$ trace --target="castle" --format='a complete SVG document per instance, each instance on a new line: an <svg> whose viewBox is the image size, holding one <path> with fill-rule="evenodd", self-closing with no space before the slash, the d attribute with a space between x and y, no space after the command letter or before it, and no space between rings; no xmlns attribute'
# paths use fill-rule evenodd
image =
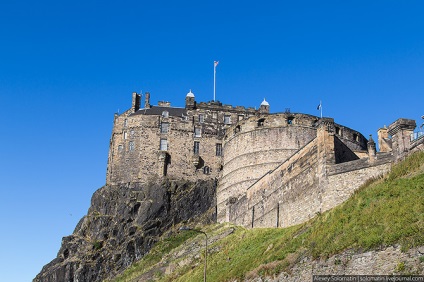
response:
<svg viewBox="0 0 424 282"><path fill-rule="evenodd" d="M376 144L370 135L369 141L359 132L334 122L332 118L322 118L302 113L270 113L270 104L264 99L258 109L227 105L214 101L197 103L191 91L185 96L185 108L172 107L169 102L159 102L157 106L150 105L150 93L144 93L144 102L141 94L132 93L132 107L120 115L115 114L108 159L107 184L118 184L134 182L148 182L161 177L192 180L213 179L218 180L216 211L218 222L231 222L248 227L285 227L300 223L343 202L368 179L379 176L389 171L392 163L412 151L423 150L424 138L414 135L415 121L408 119L399 119L389 126L378 130L378 140L380 152L376 153Z"/></svg>

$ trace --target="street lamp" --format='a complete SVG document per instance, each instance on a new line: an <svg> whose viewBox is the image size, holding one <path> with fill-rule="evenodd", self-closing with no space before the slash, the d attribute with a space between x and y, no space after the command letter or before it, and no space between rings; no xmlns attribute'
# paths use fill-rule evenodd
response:
<svg viewBox="0 0 424 282"><path fill-rule="evenodd" d="M199 233L201 233L205 235L205 255L204 272L204 282L206 282L206 278L207 262L207 244L208 238L206 233L200 230L193 229L189 227L185 226L183 226L178 229L181 231L193 231Z"/></svg>

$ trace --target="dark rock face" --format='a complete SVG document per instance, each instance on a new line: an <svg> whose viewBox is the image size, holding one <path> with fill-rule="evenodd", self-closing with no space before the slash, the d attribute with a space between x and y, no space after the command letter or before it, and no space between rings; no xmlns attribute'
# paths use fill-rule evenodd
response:
<svg viewBox="0 0 424 282"><path fill-rule="evenodd" d="M179 222L197 220L207 224L215 221L216 191L216 181L214 180L192 182L163 180L159 183L143 184L134 183L118 186L104 186L95 192L87 215L83 217L77 225L72 235L63 238L61 247L56 258L46 265L33 281L38 282L85 282L102 281L115 276L147 253L163 233Z"/></svg>

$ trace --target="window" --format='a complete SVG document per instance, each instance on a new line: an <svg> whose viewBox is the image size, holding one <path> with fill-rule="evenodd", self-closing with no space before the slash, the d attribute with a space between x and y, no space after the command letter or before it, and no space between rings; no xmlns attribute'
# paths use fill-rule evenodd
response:
<svg viewBox="0 0 424 282"><path fill-rule="evenodd" d="M264 125L264 123L265 119L263 118L261 119L259 119L257 123L258 127L260 127Z"/></svg>
<svg viewBox="0 0 424 282"><path fill-rule="evenodd" d="M123 137L125 141L128 137L127 134L127 132L124 132L124 133Z"/></svg>
<svg viewBox="0 0 424 282"><path fill-rule="evenodd" d="M118 148L118 152L122 152L123 150L123 145L119 145Z"/></svg>
<svg viewBox="0 0 424 282"><path fill-rule="evenodd" d="M216 156L222 156L222 145L221 143L217 143L216 146Z"/></svg>
<svg viewBox="0 0 424 282"><path fill-rule="evenodd" d="M339 135L340 135L340 128L338 127L334 128L336 129L336 134Z"/></svg>
<svg viewBox="0 0 424 282"><path fill-rule="evenodd" d="M131 130L130 133L130 137L134 137L134 130Z"/></svg>
<svg viewBox="0 0 424 282"><path fill-rule="evenodd" d="M217 113L215 112L212 113L212 118L215 119L217 119Z"/></svg>
<svg viewBox="0 0 424 282"><path fill-rule="evenodd" d="M229 115L225 115L224 118L224 124L231 124L231 116Z"/></svg>
<svg viewBox="0 0 424 282"><path fill-rule="evenodd" d="M200 142L196 141L194 143L194 154L199 154L200 148Z"/></svg>
<svg viewBox="0 0 424 282"><path fill-rule="evenodd" d="M210 174L212 170L210 167L206 166L203 168L203 173L206 174Z"/></svg>
<svg viewBox="0 0 424 282"><path fill-rule="evenodd" d="M160 139L160 150L163 151L167 151L168 148L167 139Z"/></svg>
<svg viewBox="0 0 424 282"><path fill-rule="evenodd" d="M135 142L131 141L129 143L129 149L130 151L134 151L134 147L135 149L134 144L134 143Z"/></svg>
<svg viewBox="0 0 424 282"><path fill-rule="evenodd" d="M167 123L163 122L162 124L161 122L161 128L160 133L163 134L167 134L169 129L169 123Z"/></svg>
<svg viewBox="0 0 424 282"><path fill-rule="evenodd" d="M124 127L126 127L128 123L127 119L125 119L124 122Z"/></svg>
<svg viewBox="0 0 424 282"><path fill-rule="evenodd" d="M162 117L167 118L169 117L169 112L167 111L163 111L162 113Z"/></svg>
<svg viewBox="0 0 424 282"><path fill-rule="evenodd" d="M195 137L201 137L201 128L199 127L195 127Z"/></svg>
<svg viewBox="0 0 424 282"><path fill-rule="evenodd" d="M199 114L199 123L204 123L204 114Z"/></svg>
<svg viewBox="0 0 424 282"><path fill-rule="evenodd" d="M354 132L353 137L354 141L357 141L358 143L359 139L359 138L357 134L355 133Z"/></svg>
<svg viewBox="0 0 424 282"><path fill-rule="evenodd" d="M294 117L289 117L287 120L287 124L291 125L292 124L293 124Z"/></svg>

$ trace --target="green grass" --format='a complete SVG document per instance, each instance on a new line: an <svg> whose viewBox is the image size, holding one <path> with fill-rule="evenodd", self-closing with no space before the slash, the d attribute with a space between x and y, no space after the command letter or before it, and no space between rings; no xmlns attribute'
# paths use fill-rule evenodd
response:
<svg viewBox="0 0 424 282"><path fill-rule="evenodd" d="M164 254L168 253L172 250L179 246L190 238L198 234L194 232L179 232L167 238L160 240L143 259L135 263L130 267L123 273L114 279L113 281L118 282L126 282L133 281L140 275L151 269L152 266L159 262L162 258ZM159 276L156 272L154 276Z"/></svg>
<svg viewBox="0 0 424 282"><path fill-rule="evenodd" d="M253 229L248 230L241 227L235 227L235 232L210 246L211 253L208 257L208 281L231 281L235 279L241 280L247 276L278 274L282 271L289 271L290 267L305 256L320 257L328 257L348 249L364 251L379 247L400 244L403 250L416 246L424 245L424 175L423 170L424 152L413 155L401 163L393 167L391 173L382 179L376 180L357 190L348 201L330 211L318 215L306 223L288 228L280 229L273 228ZM170 275L160 277L157 281L203 281L203 256L200 256L193 266L183 267ZM166 252L172 249L174 245L166 247L162 243L155 246L149 254L132 268L140 274L146 266L152 266L154 262ZM228 225L206 227L210 237L214 236L213 230L228 228ZM180 234L176 236L178 244L192 236Z"/></svg>

